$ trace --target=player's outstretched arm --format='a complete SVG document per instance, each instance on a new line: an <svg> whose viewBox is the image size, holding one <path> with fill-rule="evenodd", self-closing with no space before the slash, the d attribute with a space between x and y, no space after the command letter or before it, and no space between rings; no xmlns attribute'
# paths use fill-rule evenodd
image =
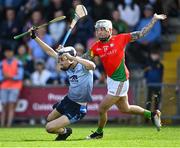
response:
<svg viewBox="0 0 180 148"><path fill-rule="evenodd" d="M48 45L39 38L37 37L36 36L35 40L41 47L48 55L53 57L57 59L58 58L58 54Z"/></svg>
<svg viewBox="0 0 180 148"><path fill-rule="evenodd" d="M61 56L64 56L68 58L69 60L73 60L76 61L81 64L84 65L87 70L95 70L95 66L96 67L94 63L95 62L89 61L91 60L84 59L80 57L76 56L77 57L73 56L72 57L69 53L65 53Z"/></svg>
<svg viewBox="0 0 180 148"><path fill-rule="evenodd" d="M140 31L136 31L131 33L131 42L135 41L143 37L151 30L155 23L159 20L163 20L167 18L167 16L163 14L159 14L159 15L155 13L150 23L146 26Z"/></svg>
<svg viewBox="0 0 180 148"><path fill-rule="evenodd" d="M41 47L48 55L53 57L57 59L58 58L58 54L48 45L44 42L38 37L35 35L35 30L33 28L33 27L29 29L30 34L31 38L35 40Z"/></svg>

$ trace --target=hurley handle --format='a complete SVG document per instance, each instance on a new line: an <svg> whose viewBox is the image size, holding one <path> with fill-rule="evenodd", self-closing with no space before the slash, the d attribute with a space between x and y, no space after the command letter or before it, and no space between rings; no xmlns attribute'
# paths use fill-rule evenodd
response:
<svg viewBox="0 0 180 148"><path fill-rule="evenodd" d="M30 33L31 32L26 31L28 32L25 32L16 36L14 36L14 39L18 39Z"/></svg>
<svg viewBox="0 0 180 148"><path fill-rule="evenodd" d="M72 31L72 28L70 28L66 34L64 39L62 43L62 46L64 46L68 38Z"/></svg>

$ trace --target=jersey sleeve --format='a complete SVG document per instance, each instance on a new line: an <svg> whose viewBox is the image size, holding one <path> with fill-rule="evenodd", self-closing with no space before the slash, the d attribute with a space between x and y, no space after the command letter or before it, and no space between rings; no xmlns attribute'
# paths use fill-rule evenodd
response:
<svg viewBox="0 0 180 148"><path fill-rule="evenodd" d="M121 42L125 43L123 44L128 44L131 40L131 34L129 33L125 33L123 34L119 34L118 36Z"/></svg>
<svg viewBox="0 0 180 148"><path fill-rule="evenodd" d="M97 48L97 41L90 49L90 56L93 57L98 55L96 50Z"/></svg>

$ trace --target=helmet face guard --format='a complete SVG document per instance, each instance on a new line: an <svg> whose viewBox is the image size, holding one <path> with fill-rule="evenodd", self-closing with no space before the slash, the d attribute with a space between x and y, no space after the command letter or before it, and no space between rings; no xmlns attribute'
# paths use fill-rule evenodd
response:
<svg viewBox="0 0 180 148"><path fill-rule="evenodd" d="M104 20L100 20L96 22L95 27L96 30L100 28L104 28L107 32L108 31L112 30L112 22L109 20L102 19ZM108 37L103 38L99 38L100 41L104 42L108 41L111 36L110 34Z"/></svg>
<svg viewBox="0 0 180 148"><path fill-rule="evenodd" d="M69 47L65 47L61 49L58 53L59 56L62 56L63 53L68 53L72 56L76 56L76 54L77 54L75 49L71 46L67 46Z"/></svg>
<svg viewBox="0 0 180 148"><path fill-rule="evenodd" d="M67 46L69 47L65 47L59 50L61 51L58 52L58 56L61 57L64 53L68 53L72 56L76 56L76 54L77 54L75 49L71 46ZM67 67L62 67L61 70L66 71L71 67L72 63Z"/></svg>

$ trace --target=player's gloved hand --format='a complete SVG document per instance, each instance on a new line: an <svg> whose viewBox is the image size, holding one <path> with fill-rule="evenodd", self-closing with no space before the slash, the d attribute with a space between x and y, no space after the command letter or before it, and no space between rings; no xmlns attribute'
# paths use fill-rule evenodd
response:
<svg viewBox="0 0 180 148"><path fill-rule="evenodd" d="M36 28L35 27L31 27L28 31L30 32L30 37L33 39L37 38L36 37Z"/></svg>

